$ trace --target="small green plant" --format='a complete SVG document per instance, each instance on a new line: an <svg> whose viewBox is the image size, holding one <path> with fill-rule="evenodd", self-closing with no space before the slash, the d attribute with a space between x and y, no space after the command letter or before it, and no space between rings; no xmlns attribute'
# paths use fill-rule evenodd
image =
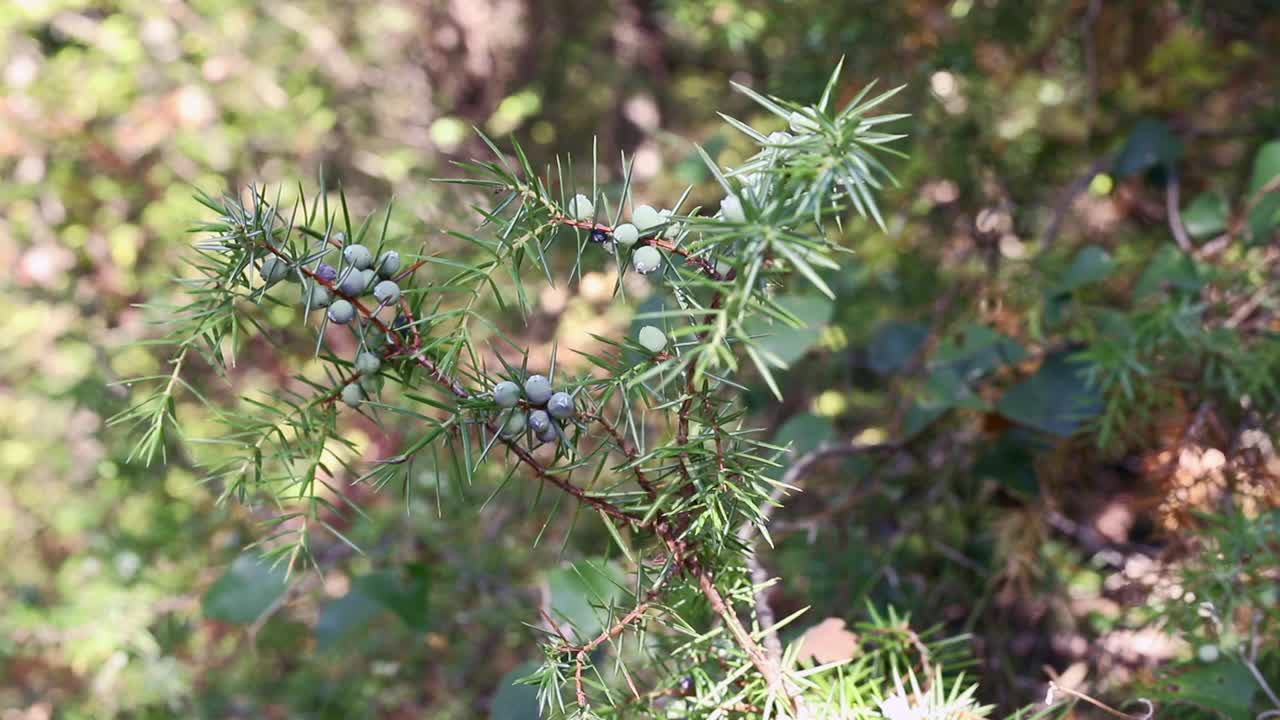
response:
<svg viewBox="0 0 1280 720"><path fill-rule="evenodd" d="M1170 587L1169 598L1158 608L1160 619L1194 648L1194 658L1164 669L1149 689L1152 696L1168 702L1170 707L1195 707L1216 709L1233 717L1247 717L1258 708L1267 708L1256 717L1280 716L1280 697L1276 679L1280 666L1280 655L1274 641L1280 628L1280 510L1247 513L1238 508L1229 508L1222 514L1201 516L1205 529L1191 556L1179 566Z"/></svg>
<svg viewBox="0 0 1280 720"><path fill-rule="evenodd" d="M200 197L216 217L202 227L186 304L163 310L173 319L174 369L157 393L123 416L144 426L137 453L148 461L165 452L184 363L193 353L226 372L243 340L260 327L260 311L294 304L315 330L314 354L323 371L297 374L297 388L283 388L267 399L248 398L224 418L227 434L209 440L233 451L209 472L228 497L282 507L264 549L291 569L312 559L308 537L319 527L347 540L326 518L342 494L324 491L339 469L375 487L408 486L415 466L441 467L468 484L486 467L497 467L509 482L536 482L576 501L612 538L620 561L594 570L600 577L587 619L545 616L543 665L530 676L546 716L975 718L988 714L956 671L964 665L953 641L914 634L901 617L874 615L858 658L817 666L775 640L796 615L765 625L749 563L757 536L767 541L766 509L790 489L773 478L779 452L748 425L735 376L751 371L781 399L775 372L786 364L760 342L760 318L777 327L800 327L804 322L776 298L779 287L834 296L823 277L847 250L831 238L851 213L884 226L875 193L893 177L881 158L901 136L881 130L903 115L873 115L897 90L871 95L868 88L839 109L833 104L838 68L817 103L801 105L736 88L791 127L768 135L729 117L726 122L758 144L758 151L737 168L725 168L697 149L724 195L716 212L688 206L689 191L666 210L635 203L625 156L620 187L609 190L593 179L582 187L568 158L541 174L518 143L511 158L485 137L494 159L460 163L469 176L444 181L481 190L492 203L479 209L483 234L453 233L480 253L477 263L405 251L388 233L390 214L355 222L344 200L331 208L326 192L286 210L256 187L246 197ZM599 265L617 269L615 300L629 303L622 278L631 271L643 276L652 294L636 337L598 338L609 350L588 356L593 370L575 377L558 368L554 350L547 368L532 367L529 355L478 309L482 300L528 312L528 282L568 282ZM395 456L361 459L343 431L349 411L395 427L406 438ZM516 289L504 296L496 279L506 276ZM574 259L565 278L565 246ZM337 332L351 340L326 343Z"/></svg>

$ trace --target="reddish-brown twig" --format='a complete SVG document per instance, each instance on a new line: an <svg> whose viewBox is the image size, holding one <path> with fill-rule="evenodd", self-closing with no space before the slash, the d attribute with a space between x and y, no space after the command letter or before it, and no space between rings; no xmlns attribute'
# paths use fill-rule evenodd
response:
<svg viewBox="0 0 1280 720"><path fill-rule="evenodd" d="M602 416L591 413L582 413L581 417L585 420L595 422L605 429L619 449L633 464L633 472L639 485L651 499L657 497L657 489L642 467L634 463L638 456L636 449L609 423Z"/></svg>
<svg viewBox="0 0 1280 720"><path fill-rule="evenodd" d="M730 603L721 594L710 574L677 536L671 525L659 520L650 524L649 530L667 547L673 562L697 579L701 592L729 629L732 636L764 678L769 688L793 710L795 703L780 664L770 659L742 625ZM470 393L419 350L411 347L371 310L358 299L340 291L334 283L320 278L310 269L299 266L302 272L337 295L349 301L360 315L386 334L394 349L390 356L407 356L424 369L430 379L460 399L471 398ZM645 525L642 518L628 513L606 500L590 495L584 490L551 472L512 438L503 438L494 424L490 422L487 427L498 436L505 446L541 480L549 483L616 521L643 529ZM695 369L691 366L688 371L690 379L687 385L690 395L682 405L683 442L688 442L688 414L692 401L692 377ZM266 248L289 263L293 260L267 243ZM685 255L687 260L701 265L706 260L690 258L678 249L671 248L674 253ZM579 685L579 700L585 700L585 690ZM712 305L713 309L719 305L720 297L718 292ZM711 266L708 273L711 277L720 278Z"/></svg>
<svg viewBox="0 0 1280 720"><path fill-rule="evenodd" d="M603 644L618 637L628 626L642 617L653 606L653 600L659 595L659 589L655 588L647 594L646 599L639 603L629 612L611 626L583 645L562 647L562 652L571 652L575 654L575 684L576 698L580 707L584 709L589 707L582 678L589 654Z"/></svg>
<svg viewBox="0 0 1280 720"><path fill-rule="evenodd" d="M644 237L638 241L637 245L649 245L677 255L681 256L686 264L694 265L706 276L715 280L728 280L728 276L721 274L716 268L715 263L706 258L694 255L687 249L659 236ZM590 231L599 230L612 235L614 228L606 224L572 219L561 215L554 215L549 222L553 224L577 228Z"/></svg>

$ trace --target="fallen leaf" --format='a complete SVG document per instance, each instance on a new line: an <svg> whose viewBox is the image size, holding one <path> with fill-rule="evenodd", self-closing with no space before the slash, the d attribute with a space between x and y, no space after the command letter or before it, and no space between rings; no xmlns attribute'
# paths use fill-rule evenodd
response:
<svg viewBox="0 0 1280 720"><path fill-rule="evenodd" d="M803 659L811 658L819 663L827 663L851 659L859 654L859 641L857 635L848 629L845 620L838 618L828 618L806 630L800 638L799 657Z"/></svg>

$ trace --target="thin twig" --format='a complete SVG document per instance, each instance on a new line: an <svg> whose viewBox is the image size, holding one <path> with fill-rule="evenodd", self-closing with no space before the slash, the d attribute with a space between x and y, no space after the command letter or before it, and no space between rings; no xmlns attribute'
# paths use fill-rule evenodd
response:
<svg viewBox="0 0 1280 720"><path fill-rule="evenodd" d="M589 413L581 413L581 417L586 420L595 422L605 429L619 449L633 463L638 457L638 451L617 430L600 415ZM656 498L657 494L656 487L648 477L643 468L634 463L633 470L637 482L651 499Z"/></svg>
<svg viewBox="0 0 1280 720"><path fill-rule="evenodd" d="M694 265L706 276L715 280L729 280L730 276L721 274L715 267L715 263L704 257L694 255L688 250L679 246L674 243L659 236L642 238L637 242L638 246L648 245L681 256L686 264ZM606 224L572 219L561 215L555 215L549 220L553 224L591 231L598 230L612 235L614 228Z"/></svg>
<svg viewBox="0 0 1280 720"><path fill-rule="evenodd" d="M618 621L591 640L581 645L564 645L560 651L575 654L575 692L578 705L585 710L589 707L582 678L589 654L606 642L616 638L631 624L643 616L652 606L659 594L660 588L655 588L646 594L645 599Z"/></svg>
<svg viewBox="0 0 1280 720"><path fill-rule="evenodd" d="M650 524L650 531L665 544L674 563L683 568L697 579L702 593L729 629L735 640L765 680L768 687L793 711L797 705L780 663L772 660L741 624L733 608L716 587L711 575L687 549L668 523L660 521ZM372 311L357 299L339 291L335 284L321 279L312 271L302 266L303 273L350 302L360 314L387 334L396 351L391 356L405 355L425 369L430 378L460 399L472 397L468 391L418 350L411 348ZM489 427L518 459L530 468L536 477L555 486L585 504L620 522L644 528L642 519L624 511L612 503L591 495L567 480L552 473L512 438L504 438L491 422ZM654 239L649 243L687 257L685 261L699 265L710 277L722 279L706 259L688 257L687 252ZM580 705L585 703L585 688L581 685L579 672L577 689ZM684 426L683 435L687 443L688 407L682 411ZM649 606L642 602L632 613L642 614ZM270 249L285 260L290 259L267 244ZM717 306L720 296L718 292L712 306ZM691 365L689 372L691 386L693 370ZM685 404L691 406L692 393ZM578 225L575 220L564 223Z"/></svg>
<svg viewBox="0 0 1280 720"><path fill-rule="evenodd" d="M896 451L901 449L903 445L895 443L856 444L851 443L844 445L835 445L822 447L809 452L797 459L784 474L780 481L784 485L796 487L803 478L817 466L828 460L863 454L871 454Z"/></svg>
<svg viewBox="0 0 1280 720"><path fill-rule="evenodd" d="M1178 246L1184 253L1191 253L1193 248L1180 212L1180 184L1177 172L1171 172L1166 183L1166 212L1168 224Z"/></svg>
<svg viewBox="0 0 1280 720"><path fill-rule="evenodd" d="M1243 663L1253 676L1262 690L1278 711L1280 711L1280 699L1260 671L1255 662L1247 658L1242 658Z"/></svg>
<svg viewBox="0 0 1280 720"><path fill-rule="evenodd" d="M1142 703L1147 707L1144 715L1134 715L1122 712L1105 704L1098 700L1078 691L1062 686L1051 680L1049 686L1045 705L1054 705L1054 693L1059 692L1086 702L1115 717L1123 718L1127 720L1151 720L1154 716L1154 704L1146 698L1138 698L1134 701Z"/></svg>
<svg viewBox="0 0 1280 720"><path fill-rule="evenodd" d="M1267 182L1255 193L1250 198L1237 220L1237 223L1243 223L1269 194L1280 191L1280 175L1278 175Z"/></svg>
<svg viewBox="0 0 1280 720"><path fill-rule="evenodd" d="M840 456L884 450L899 446L887 445L854 445L823 448L807 453L791 466L771 492L768 499L759 510L759 518L755 521L743 522L737 533L738 538L746 547L748 564L753 585L758 588L755 597L756 613L762 629L769 629L763 639L767 655L772 662L780 665L783 655L783 648L776 632L772 630L776 624L776 618L767 597L768 574L758 557L755 549L756 527L767 523L782 502L789 490L797 488L804 475L813 467L825 460Z"/></svg>
<svg viewBox="0 0 1280 720"><path fill-rule="evenodd" d="M700 587L715 613L721 617L730 633L741 648L746 651L750 660L764 679L771 693L780 698L791 712L796 709L791 684L787 679L781 665L770 658L741 623L730 601L726 600L715 586L707 572L701 570L696 574Z"/></svg>
<svg viewBox="0 0 1280 720"><path fill-rule="evenodd" d="M1228 329L1234 329L1250 317L1268 297L1268 289L1265 285L1256 290L1245 302L1240 305L1224 323L1224 327Z"/></svg>
<svg viewBox="0 0 1280 720"><path fill-rule="evenodd" d="M1081 23L1081 28L1083 40L1087 82L1087 105L1088 119L1091 126L1096 112L1098 89L1098 79L1096 51L1096 42L1094 32L1095 25L1101 10L1101 0L1090 0L1084 17Z"/></svg>

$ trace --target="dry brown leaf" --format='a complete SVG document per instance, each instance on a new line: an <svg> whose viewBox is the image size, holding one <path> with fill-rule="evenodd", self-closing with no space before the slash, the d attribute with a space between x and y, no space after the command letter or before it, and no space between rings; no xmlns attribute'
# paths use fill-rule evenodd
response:
<svg viewBox="0 0 1280 720"><path fill-rule="evenodd" d="M857 635L848 629L846 623L843 619L833 617L825 619L806 630L800 638L799 657L803 659L811 658L820 663L835 662L855 658L859 653L859 643Z"/></svg>

